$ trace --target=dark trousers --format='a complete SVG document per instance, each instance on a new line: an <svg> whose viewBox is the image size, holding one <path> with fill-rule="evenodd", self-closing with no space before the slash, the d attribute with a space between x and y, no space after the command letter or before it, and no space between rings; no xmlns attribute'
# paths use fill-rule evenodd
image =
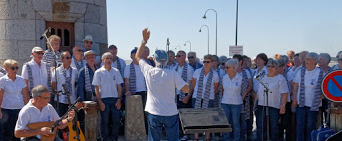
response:
<svg viewBox="0 0 342 141"><path fill-rule="evenodd" d="M284 134L284 130L286 130L286 139L287 141L291 141L291 136L292 136L290 132L291 130L291 126L290 128L291 124L290 125L291 121L291 113L292 115L291 108L291 102L287 102L286 106L286 110L285 114L281 114L280 116L280 120L279 129L280 129L279 134L280 140L283 140ZM296 138L292 139L295 140L295 139Z"/></svg>
<svg viewBox="0 0 342 141"><path fill-rule="evenodd" d="M297 133L298 133L296 137L297 137L297 141L311 141L311 133L316 127L317 118L318 114L318 111L310 111L310 108L312 107L301 107L297 106L296 112L297 120ZM305 140L305 136L306 134L306 138Z"/></svg>
<svg viewBox="0 0 342 141"><path fill-rule="evenodd" d="M1 109L2 113L2 118L0 120L0 141L20 141L20 139L15 137L14 135L14 131L17 119L18 119L18 115L20 111L20 109L3 109L3 108Z"/></svg>
<svg viewBox="0 0 342 141"><path fill-rule="evenodd" d="M266 106L261 106L259 104L256 112L256 116L257 134L257 141L260 141L267 140L267 125ZM269 107L269 127L270 131L269 136L270 134L270 140L274 141L278 141L279 139L279 111L281 110L271 107Z"/></svg>
<svg viewBox="0 0 342 141"><path fill-rule="evenodd" d="M177 95L177 102L178 100L177 106L178 110L180 108L193 108L192 105L192 98L189 99L188 103L186 103L186 104L181 101L183 100L179 100L179 95ZM186 97L188 94L185 94Z"/></svg>
<svg viewBox="0 0 342 141"><path fill-rule="evenodd" d="M105 106L105 110L100 112L101 114L101 129L102 133L101 133L104 140L117 140L119 136L120 122L120 117L121 115L120 110L117 109L115 105L117 101L117 98L111 97L113 98L102 98L102 102L103 102ZM111 134L110 136L109 129L111 126ZM109 125L110 122L109 121L111 120L112 126ZM110 116L111 118L110 120L109 118Z"/></svg>

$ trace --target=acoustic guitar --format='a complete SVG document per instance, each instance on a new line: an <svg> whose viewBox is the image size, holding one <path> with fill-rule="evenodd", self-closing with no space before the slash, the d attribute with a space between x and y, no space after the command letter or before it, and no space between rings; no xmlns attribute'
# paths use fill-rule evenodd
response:
<svg viewBox="0 0 342 141"><path fill-rule="evenodd" d="M57 122L60 122L60 120L59 120L55 122L41 122L29 124L27 126L31 129L40 129L44 127L53 127L54 123L56 126ZM41 139L39 140L44 141L54 141L56 134L57 128L54 128L53 132L50 134L46 136L47 135L41 135Z"/></svg>
<svg viewBox="0 0 342 141"><path fill-rule="evenodd" d="M75 117L72 122L68 123L69 134L68 135L69 138L68 141L85 141L85 138L83 133L80 127L80 124L78 120L77 122L77 116L76 116ZM68 100L69 106L71 106L70 92L68 92L64 84L62 86L64 90L65 94L66 93ZM77 115L76 111L75 109L75 115L76 115ZM77 106L76 108L78 109Z"/></svg>

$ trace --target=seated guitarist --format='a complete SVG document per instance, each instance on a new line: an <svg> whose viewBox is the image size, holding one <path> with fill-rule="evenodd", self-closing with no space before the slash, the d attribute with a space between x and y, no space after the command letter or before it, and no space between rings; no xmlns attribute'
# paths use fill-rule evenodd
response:
<svg viewBox="0 0 342 141"><path fill-rule="evenodd" d="M39 129L30 129L27 125L29 124L41 122L51 122L59 120L59 117L56 111L53 107L53 106L49 104L50 100L50 93L48 88L44 86L40 85L33 87L32 91L32 96L33 98L23 107L19 113L18 119L15 128L15 136L19 138L19 137L23 140L30 141L34 141L39 140L39 136L42 135L54 136L56 134L51 134L51 127L43 127ZM68 115L66 119L61 120L60 124L56 127L59 129L63 129L67 127L68 123L72 121L75 115L74 110L68 111ZM55 138L55 140L60 140L59 138Z"/></svg>

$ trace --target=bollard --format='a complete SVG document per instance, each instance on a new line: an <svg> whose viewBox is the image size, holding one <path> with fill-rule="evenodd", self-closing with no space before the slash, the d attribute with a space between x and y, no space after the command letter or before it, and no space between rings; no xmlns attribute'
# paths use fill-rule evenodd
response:
<svg viewBox="0 0 342 141"><path fill-rule="evenodd" d="M97 127L98 109L97 102L89 101L84 101L85 120L85 131L84 136L85 134L85 140L88 141L97 141Z"/></svg>
<svg viewBox="0 0 342 141"><path fill-rule="evenodd" d="M142 97L139 95L132 95L126 97L126 103L125 112L126 110L125 117L125 139L128 140L145 140L146 138L146 133L144 119L144 111L142 101Z"/></svg>

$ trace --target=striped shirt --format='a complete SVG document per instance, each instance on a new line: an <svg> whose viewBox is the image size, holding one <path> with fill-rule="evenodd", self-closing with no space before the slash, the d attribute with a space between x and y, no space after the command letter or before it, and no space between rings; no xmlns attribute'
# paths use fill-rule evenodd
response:
<svg viewBox="0 0 342 141"><path fill-rule="evenodd" d="M44 53L42 60L42 61L46 63L52 67L56 66L54 65L55 63L55 58L53 54L54 53L48 50L47 49ZM62 51L59 50L57 53L57 67L62 64L61 55Z"/></svg>

